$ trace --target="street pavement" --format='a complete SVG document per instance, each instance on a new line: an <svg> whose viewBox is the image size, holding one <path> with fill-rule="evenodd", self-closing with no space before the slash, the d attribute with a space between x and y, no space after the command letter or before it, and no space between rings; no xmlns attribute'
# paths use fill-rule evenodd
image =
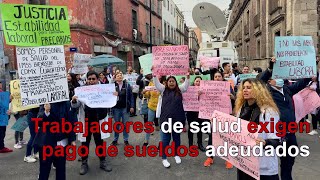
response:
<svg viewBox="0 0 320 180"><path fill-rule="evenodd" d="M113 172L104 172L99 167L99 160L95 155L95 144L92 136L90 149L89 162L89 172L85 175L79 175L79 171L81 163L76 160L67 162L67 180L86 180L90 179L95 180L106 179L121 180L125 179L132 180L140 179L165 180L163 179L174 180L186 179L195 180L209 180L213 179L222 180L236 180L236 168L229 170L225 169L225 161L217 157L213 165L209 167L204 167L203 164L206 158L205 153L200 152L199 156L194 158L187 156L182 158L182 163L178 165L175 163L174 158L167 158L172 166L168 169L164 168L162 164L161 157L128 157L124 156L124 150L123 135L120 136L118 148L120 153L115 157L107 157L107 161L112 165ZM14 153L0 154L0 180L36 180L38 175L39 167L39 163L27 163L23 161L26 149L25 145L22 149L14 149ZM306 134L298 134L298 139L299 145L308 145L310 148L310 157L298 157L294 167L293 176L295 180L314 180L319 178L320 174L320 145L319 136L310 136ZM13 149L14 141L14 132L11 128L15 121L11 119L8 126L5 141L6 146ZM129 141L131 145L138 145L143 146L145 133L135 133L131 131ZM150 139L150 144L157 145L159 140L159 132L155 130L154 134ZM182 145L188 145L187 133L182 133ZM143 121L141 116L131 118L131 121ZM55 170L51 169L50 180L55 179ZM27 129L24 134L25 140L29 140L29 130ZM106 140L109 146L113 136ZM203 140L208 136L205 134ZM208 143L204 141L204 146Z"/></svg>

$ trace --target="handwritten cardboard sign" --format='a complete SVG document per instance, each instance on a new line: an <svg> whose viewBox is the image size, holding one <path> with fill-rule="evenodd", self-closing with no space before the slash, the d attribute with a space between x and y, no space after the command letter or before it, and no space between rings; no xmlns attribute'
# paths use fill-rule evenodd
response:
<svg viewBox="0 0 320 180"><path fill-rule="evenodd" d="M1 3L0 6L2 18L2 22L6 44L10 45L23 46L39 46L58 45L62 45L71 44L71 37L70 32L69 19L67 7L63 6L30 5L26 4L11 4Z"/></svg>
<svg viewBox="0 0 320 180"><path fill-rule="evenodd" d="M189 50L188 46L184 45L180 46L153 46L153 68L154 66L153 73L155 75L163 76L168 75L185 75L188 73L189 67Z"/></svg>
<svg viewBox="0 0 320 180"><path fill-rule="evenodd" d="M224 146L224 142L227 142L227 149L229 150L231 146L237 146L240 150L240 146L246 147L251 146L251 150L256 144L255 140L258 136L258 132L254 133L250 133L247 128L249 121L241 120L241 133L228 132L230 133L219 133L221 132L212 133L212 145L215 147ZM260 179L259 157L252 155L248 157L242 157L240 153L238 153L238 156L231 156L228 152L226 156L221 156L221 158L229 162L242 171L256 179ZM216 119L217 124L220 121L223 125L226 121L229 125L233 122L237 122L237 118L228 114L218 111L214 111L213 115Z"/></svg>
<svg viewBox="0 0 320 180"><path fill-rule="evenodd" d="M117 102L117 96L113 95L115 91L115 84L100 84L96 85L92 85L79 87L75 89L75 95L78 96L78 100L86 105L91 108L111 108L115 106Z"/></svg>
<svg viewBox="0 0 320 180"><path fill-rule="evenodd" d="M293 96L294 103L295 107L295 111L296 121L298 122L304 117L319 107L320 107L320 98L318 94L314 91L306 88L301 91Z"/></svg>
<svg viewBox="0 0 320 180"><path fill-rule="evenodd" d="M65 101L69 100L69 92L67 80L66 75L66 68L64 51L64 47L61 45L59 46L29 47L16 47L17 60L20 82L22 106L39 105L47 103L51 103Z"/></svg>
<svg viewBox="0 0 320 180"><path fill-rule="evenodd" d="M204 56L200 56L199 59L200 59L200 63L203 68L218 68L219 66L220 61L220 57L212 57Z"/></svg>
<svg viewBox="0 0 320 180"><path fill-rule="evenodd" d="M8 124L9 116L8 118L7 112L9 108L10 94L9 92L0 92L0 126L7 126Z"/></svg>
<svg viewBox="0 0 320 180"><path fill-rule="evenodd" d="M76 53L74 54L73 65L73 72L76 74L83 74L87 72L88 70L88 66L87 68L88 63L90 60L92 56L92 54L84 54Z"/></svg>
<svg viewBox="0 0 320 180"><path fill-rule="evenodd" d="M255 79L257 75L258 74L239 74L240 81L242 81L248 79L253 79L251 78Z"/></svg>
<svg viewBox="0 0 320 180"><path fill-rule="evenodd" d="M139 85L136 84L137 78L138 80L139 75L135 73L130 73L132 74L125 74L124 77L125 81L126 79L128 83L128 85L129 83L132 88L132 92L134 93L138 93L139 91Z"/></svg>
<svg viewBox="0 0 320 180"><path fill-rule="evenodd" d="M12 104L12 112L16 112L25 110L29 110L30 109L39 107L38 105L24 106L22 106L21 96L20 89L20 80L14 80L10 81L10 90L12 97L11 106Z"/></svg>
<svg viewBox="0 0 320 180"><path fill-rule="evenodd" d="M24 132L24 131L28 126L28 116L26 115L24 116L19 118L14 124L11 128L12 129L19 132Z"/></svg>
<svg viewBox="0 0 320 180"><path fill-rule="evenodd" d="M199 93L200 87L198 86L189 86L188 90L184 93L182 94L183 96L183 103L184 111L188 111L199 112L200 103L199 102Z"/></svg>
<svg viewBox="0 0 320 180"><path fill-rule="evenodd" d="M153 61L152 60L152 54L147 54L139 57L139 61L140 65L143 70L143 74L145 75L152 74L152 71L151 70Z"/></svg>
<svg viewBox="0 0 320 180"><path fill-rule="evenodd" d="M199 118L204 119L210 119L212 116L214 110L216 110L230 114L232 111L230 96L230 83L225 81L200 81L200 90L202 94L201 93L200 97Z"/></svg>
<svg viewBox="0 0 320 180"><path fill-rule="evenodd" d="M275 38L275 43L276 63L274 64L272 76L273 79L292 79L309 78L317 75L316 62L316 57L314 45L313 41L311 36L281 36Z"/></svg>

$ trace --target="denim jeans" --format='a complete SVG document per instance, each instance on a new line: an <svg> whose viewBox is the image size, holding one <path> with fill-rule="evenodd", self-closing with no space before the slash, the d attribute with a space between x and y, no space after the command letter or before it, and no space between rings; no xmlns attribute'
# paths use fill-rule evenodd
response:
<svg viewBox="0 0 320 180"><path fill-rule="evenodd" d="M31 118L36 118L37 116L37 114L35 114L29 111L28 116L27 114L28 118L28 122L30 134L30 138L27 145L26 151L26 155L27 157L31 155L32 149L34 149L34 153L35 155L38 151L38 147L37 146L33 146L33 142L35 138L36 134L35 129L36 128L35 125L34 121L31 120Z"/></svg>
<svg viewBox="0 0 320 180"><path fill-rule="evenodd" d="M122 124L123 122L124 128L123 133L124 141L128 141L129 137L129 135L126 131L126 122L130 121L129 120L129 113L127 112L127 108L117 109L119 108L115 108L113 109L114 121L117 122L121 122L121 118L122 120ZM119 137L119 133L116 133L115 131L114 136L114 141L118 141ZM121 129L120 128L120 125L117 125L117 130ZM130 128L129 126L128 128Z"/></svg>
<svg viewBox="0 0 320 180"><path fill-rule="evenodd" d="M160 134L162 141L163 148L162 146L163 153L162 158L163 159L167 159L166 153L165 150L167 146L169 146L171 139L171 135L174 143L175 143L175 148L174 146L175 152L174 156L178 155L177 154L177 150L180 145L181 141L180 137L180 133L175 133L177 132L172 131L172 133L166 133L162 132L162 131L161 129L161 134Z"/></svg>
<svg viewBox="0 0 320 180"><path fill-rule="evenodd" d="M156 112L150 109L148 109L148 122L154 122L156 114ZM145 139L147 143L148 142L149 142L150 137L150 133L146 133Z"/></svg>

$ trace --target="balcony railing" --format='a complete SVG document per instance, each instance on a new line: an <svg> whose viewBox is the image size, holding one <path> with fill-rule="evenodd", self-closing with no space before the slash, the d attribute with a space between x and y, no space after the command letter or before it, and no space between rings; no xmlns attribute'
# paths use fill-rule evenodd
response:
<svg viewBox="0 0 320 180"><path fill-rule="evenodd" d="M260 14L257 14L254 18L254 28L256 28L260 26Z"/></svg>

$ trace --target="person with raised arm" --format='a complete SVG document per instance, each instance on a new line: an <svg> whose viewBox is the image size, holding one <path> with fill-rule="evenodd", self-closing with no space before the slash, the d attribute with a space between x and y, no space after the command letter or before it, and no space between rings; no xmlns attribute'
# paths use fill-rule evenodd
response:
<svg viewBox="0 0 320 180"><path fill-rule="evenodd" d="M269 63L268 69L261 74L260 79L266 83L268 88L271 93L272 97L276 104L280 112L280 121L286 122L286 130L288 130L288 126L290 122L296 122L295 111L292 96L305 88L311 80L311 78L307 78L299 80L292 85L284 85L284 79L272 79L273 66L277 59L272 58ZM292 180L292 169L294 164L295 158L288 154L284 157L280 157L281 163L280 165L281 169L281 180ZM291 133L288 131L283 141L287 141L287 148L293 145L298 145L295 133ZM285 150L288 152L288 149Z"/></svg>
<svg viewBox="0 0 320 180"><path fill-rule="evenodd" d="M190 83L190 76L188 73L186 81L182 85L178 86L178 82L174 76L168 76L166 85L161 84L158 77L154 76L153 80L155 84L156 89L159 91L162 96L162 102L160 118L160 122L162 142L163 146L162 147L163 152L162 159L163 166L167 168L171 166L167 158L165 151L166 147L169 146L171 140L171 136L175 145L175 152L180 145L181 140L180 139L180 133L174 132L168 133L170 132L165 133L161 126L163 122L168 122L170 117L172 120L172 125L177 122L185 123L185 114L182 101L182 93L187 91ZM181 164L181 158L175 153L175 157L174 157L177 164Z"/></svg>

